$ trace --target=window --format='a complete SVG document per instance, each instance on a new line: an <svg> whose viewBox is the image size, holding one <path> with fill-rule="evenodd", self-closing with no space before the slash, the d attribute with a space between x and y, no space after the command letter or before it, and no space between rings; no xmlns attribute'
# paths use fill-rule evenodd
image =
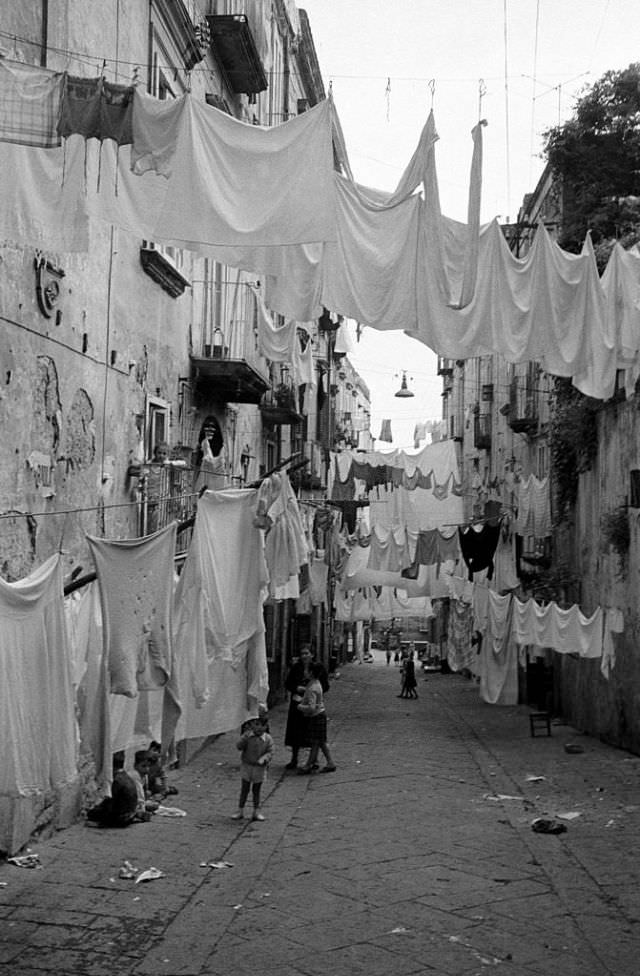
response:
<svg viewBox="0 0 640 976"><path fill-rule="evenodd" d="M149 396L147 399L145 425L145 452L147 458L152 458L155 445L161 442L169 442L170 426L170 404L166 401L156 397Z"/></svg>

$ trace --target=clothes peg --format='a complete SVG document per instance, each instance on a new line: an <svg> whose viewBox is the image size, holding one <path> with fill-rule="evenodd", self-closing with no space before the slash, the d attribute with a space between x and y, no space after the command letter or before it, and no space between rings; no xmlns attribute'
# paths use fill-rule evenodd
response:
<svg viewBox="0 0 640 976"><path fill-rule="evenodd" d="M485 80L480 77L478 87L479 94L478 113L478 117L482 122L482 100L487 92L487 87L484 81ZM486 124L486 120L485 122L482 124Z"/></svg>

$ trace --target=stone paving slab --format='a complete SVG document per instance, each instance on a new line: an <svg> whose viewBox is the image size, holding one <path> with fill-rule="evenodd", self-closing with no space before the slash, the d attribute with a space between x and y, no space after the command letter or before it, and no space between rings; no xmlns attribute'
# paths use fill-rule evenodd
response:
<svg viewBox="0 0 640 976"><path fill-rule="evenodd" d="M95 830L81 823L31 847L40 855L42 869L25 871L0 862L0 972L10 976L245 976L351 976L362 973L368 976L476 976L495 969L501 976L635 976L640 970L640 760L555 723L550 737L530 737L527 707L495 708L480 701L477 685L460 676L431 675L419 684L419 701L397 700L398 671L376 664L346 666L327 697L330 734L338 767L335 774L299 777L284 770L289 754L282 745L286 705L271 710L276 757L264 790L265 823L231 821L240 783L235 735L222 736L170 777L180 791L173 804L187 811L186 818L151 821L122 831ZM140 886L117 876L125 858L141 868L157 866L166 877ZM559 836L533 833L533 818L578 812ZM563 747L578 741L584 752L569 756ZM233 866L216 871L205 864L222 859Z"/></svg>

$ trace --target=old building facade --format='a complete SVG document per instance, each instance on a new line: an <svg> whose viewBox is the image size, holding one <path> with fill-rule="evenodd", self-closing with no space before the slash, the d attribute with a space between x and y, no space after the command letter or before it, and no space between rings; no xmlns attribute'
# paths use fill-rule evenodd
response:
<svg viewBox="0 0 640 976"><path fill-rule="evenodd" d="M616 395L610 400L594 401L576 394L568 380L559 382L534 362L511 364L497 355L462 361L438 360L443 383L443 414L447 436L457 440L465 487L466 516L470 521L500 511L508 524L515 519L513 484L534 475L540 481L549 478L552 526L550 536L519 538L519 595L557 603L564 608L576 603L587 617L599 607L620 611L624 631L614 636L615 666L602 668L602 662L542 648L530 649L529 662L520 664L520 699L536 707L549 707L577 728L624 748L640 753L637 581L639 558L634 478L639 465L637 394L628 385L623 370L618 373ZM526 196L516 222L502 227L514 256L525 259L540 222L554 238L562 226L562 192L546 167L533 193ZM577 463L563 464L563 444L579 444Z"/></svg>
<svg viewBox="0 0 640 976"><path fill-rule="evenodd" d="M197 495L194 462L205 417L216 418L224 444L224 469L218 487L246 487L285 462L307 461L297 485L322 497L341 399L357 402L355 429L365 435L369 413L368 390L349 366L349 379L339 377L335 341L314 322L305 322L301 342L311 341L318 384L312 397L296 384L286 363L268 361L258 344L258 280L194 251L164 246L96 220L89 226L90 248L86 254L30 249L5 241L0 248L0 412L4 433L0 469L0 558L3 579L20 580L54 552L62 551L68 588L93 572L86 534L113 539L137 538L176 519L181 527L194 514ZM178 98L186 92L245 123L268 127L281 124L324 100L325 93L307 15L289 0L149 0L115 0L89 5L78 0L17 0L3 5L0 21L0 53L11 60L123 86L138 85L156 99ZM276 694L295 639L295 600L276 605L266 606L270 675ZM153 473L154 449L165 444L172 463ZM188 546L188 530L178 535L178 549Z"/></svg>

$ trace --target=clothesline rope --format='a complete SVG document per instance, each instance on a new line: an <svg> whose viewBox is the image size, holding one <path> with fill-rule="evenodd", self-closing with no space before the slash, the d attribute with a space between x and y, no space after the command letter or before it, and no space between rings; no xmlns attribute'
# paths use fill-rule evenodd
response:
<svg viewBox="0 0 640 976"><path fill-rule="evenodd" d="M109 64L126 66L135 69L154 69L158 67L168 71L176 70L174 64L151 64L141 60L132 61L121 58L111 58L60 47L47 43L46 48L48 52L52 52L96 67L98 73L103 74ZM335 74L331 73L329 86L333 80L375 81L388 82L389 76L385 75ZM43 47L40 43L32 38L0 30L0 37L15 43L27 44L34 47ZM435 89L435 79L419 76L392 76L393 82L422 83L427 85L432 94L432 82ZM478 78L470 76L438 77L438 83L468 83L478 84ZM183 71L188 76L201 72L211 75L211 68L205 66ZM506 77L502 74L494 76L484 75L483 82L504 81ZM269 75L273 77L285 77L288 72L269 69ZM521 72L508 77L519 80L525 77ZM139 83L139 79L135 77L134 83ZM558 76L566 78L568 74Z"/></svg>
<svg viewBox="0 0 640 976"><path fill-rule="evenodd" d="M146 502L134 500L130 502L118 503L107 505L96 505L66 510L35 512L12 512L0 514L0 519L17 518L24 517L31 518L49 516L57 516L107 510L121 508L127 508L145 503ZM158 505L165 501L177 500L178 498L182 501L191 498L197 497L198 493L193 492L186 495L168 495L160 496L152 501L147 500L146 505L151 506Z"/></svg>

